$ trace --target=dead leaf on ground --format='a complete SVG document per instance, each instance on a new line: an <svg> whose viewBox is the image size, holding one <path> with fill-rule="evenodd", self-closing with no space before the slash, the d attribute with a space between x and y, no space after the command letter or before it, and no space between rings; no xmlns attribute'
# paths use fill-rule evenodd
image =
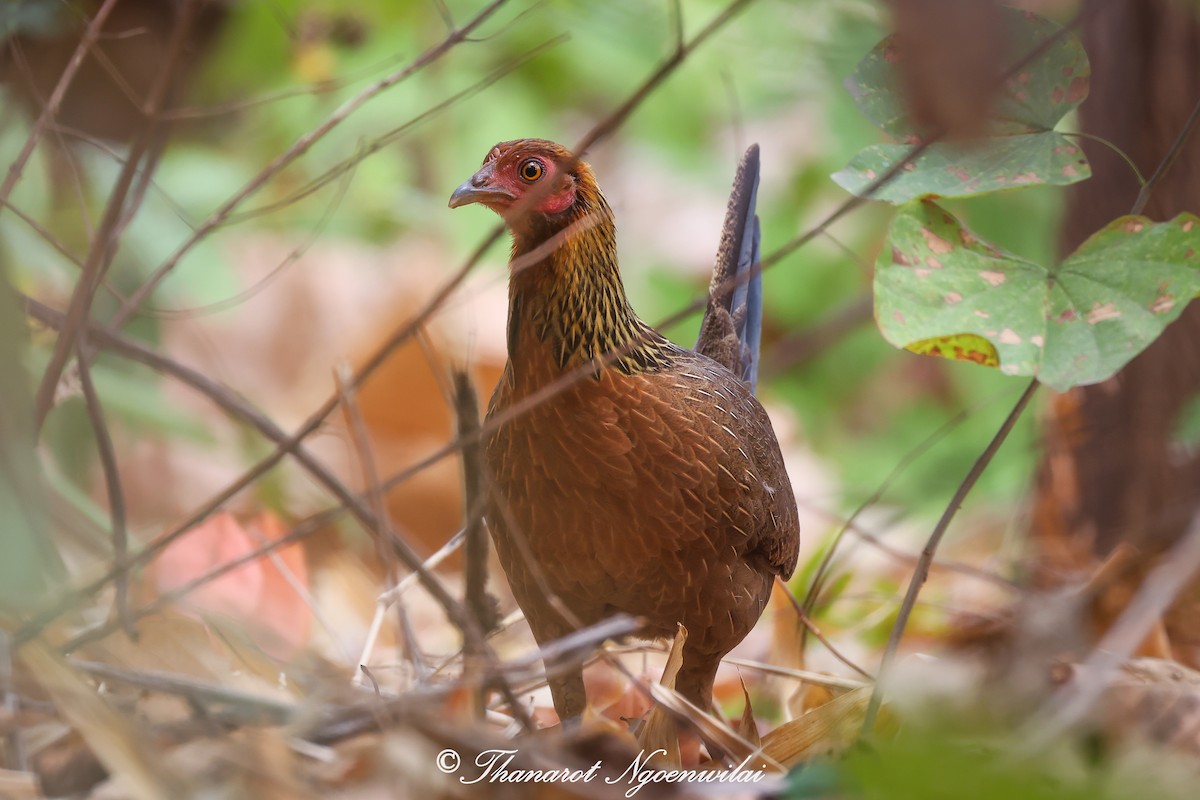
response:
<svg viewBox="0 0 1200 800"><path fill-rule="evenodd" d="M674 767L680 766L683 755L675 721L672 715L660 705L655 705L648 713L638 734L638 743L646 753L653 753L660 749L665 752L664 761ZM660 683L660 685L674 692L676 679L683 662L682 652L688 637L687 628L680 624L670 650ZM688 754L691 763L698 761L698 752Z"/></svg>
<svg viewBox="0 0 1200 800"><path fill-rule="evenodd" d="M789 768L816 757L837 755L846 751L858 739L873 687L862 687L842 694L825 704L809 711L802 716L776 728L764 736L762 750L764 754Z"/></svg>
<svg viewBox="0 0 1200 800"><path fill-rule="evenodd" d="M1114 741L1127 743L1136 740L1162 745L1193 757L1200 757L1200 673L1173 661L1150 658L1130 660L1112 677L1095 709L1094 718ZM1083 667L1070 667L1067 682L1086 679Z"/></svg>
<svg viewBox="0 0 1200 800"><path fill-rule="evenodd" d="M20 652L20 656L57 708L80 733L109 772L121 775L124 786L131 796L144 800L157 800L164 797L185 797L185 787L178 777L164 768L161 754L133 722L97 693L91 683L64 662L63 658L38 641L25 646Z"/></svg>

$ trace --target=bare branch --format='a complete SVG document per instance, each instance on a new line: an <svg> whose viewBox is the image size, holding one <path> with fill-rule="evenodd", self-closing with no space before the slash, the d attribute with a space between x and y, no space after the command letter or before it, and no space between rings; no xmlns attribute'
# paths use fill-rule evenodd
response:
<svg viewBox="0 0 1200 800"><path fill-rule="evenodd" d="M53 403L59 380L74 348L75 340L89 315L94 294L101 283L115 254L121 232L133 211L133 205L126 209L126 201L136 175L138 164L152 143L159 142L157 135L160 122L158 113L182 56L187 50L185 43L196 15L200 0L185 0L167 46L166 60L150 88L142 109L147 119L146 125L131 146L126 162L111 191L101 223L93 242L81 276L74 289L67 312L66 323L60 333L36 395L35 430L40 430Z"/></svg>
<svg viewBox="0 0 1200 800"><path fill-rule="evenodd" d="M374 511L380 527L380 531L370 531L379 561L383 566L388 585L394 585L400 577L395 555L387 543L398 535L387 507L384 492L381 486L374 452L371 446L370 433L362 414L352 382L350 365L343 361L337 365L335 376L340 402L347 420L347 425L360 467L368 499ZM367 666L382 618L381 614L377 614L356 670L356 678L370 677ZM427 559L424 565L431 570L434 565ZM410 657L415 658L417 654L410 651ZM381 606L380 610L386 610L386 606Z"/></svg>
<svg viewBox="0 0 1200 800"><path fill-rule="evenodd" d="M787 597L803 627L814 635L829 651L833 656L869 681L874 681L875 677L859 666L845 655L827 639L796 600L781 577L776 576L776 581Z"/></svg>
<svg viewBox="0 0 1200 800"><path fill-rule="evenodd" d="M672 54L618 108L591 129L576 145L572 152L581 157L592 146L613 133L641 104L692 52L727 24L736 14L744 9L753 0L734 0L693 38L678 45Z"/></svg>
<svg viewBox="0 0 1200 800"><path fill-rule="evenodd" d="M762 373L767 376L779 375L787 370L802 366L826 351L845 337L873 319L873 296L869 293L864 293L805 328L789 334L773 346L764 363Z"/></svg>
<svg viewBox="0 0 1200 800"><path fill-rule="evenodd" d="M972 466L954 494L930 536L924 548L908 587L881 659L879 677L872 694L862 728L863 736L872 730L882 698L883 681L895 658L908 621L915 605L920 590L927 579L939 544L959 508L1004 442L1025 410L1040 384L1034 378L1029 383L991 441Z"/></svg>
<svg viewBox="0 0 1200 800"><path fill-rule="evenodd" d="M322 123L295 141L286 151L275 158L205 220L193 233L150 277L129 299L114 317L112 327L117 328L123 325L166 276L175 268L185 255L212 231L221 225L243 201L256 193L282 170L304 154L317 142L342 123L353 113L374 97L435 62L457 45L509 0L493 0L464 26L453 31L441 41L404 67L373 83L345 102Z"/></svg>
<svg viewBox="0 0 1200 800"><path fill-rule="evenodd" d="M80 41L34 125L23 147L9 167L5 180L0 186L0 214L6 205L13 189L21 177L25 166L41 138L45 128L57 115L63 100L83 60L94 45L107 18L117 4L117 0L104 0L84 30Z"/></svg>
<svg viewBox="0 0 1200 800"><path fill-rule="evenodd" d="M290 438L270 420L228 390L201 374L120 335L94 329L91 334L99 345L112 349L172 376L202 392L229 413L251 424L270 440L285 448L355 516L366 529L377 535L381 532L380 522L366 504L303 448L295 437ZM496 655L483 639L483 632L457 600L451 596L402 537L392 536L389 543L409 569L418 575L422 584L442 607L450 620L485 658L490 670L496 663ZM117 563L104 581L116 579L134 565L145 563L165 548L167 537L163 537L132 558ZM27 309L46 325L65 324L64 317L27 298ZM532 723L507 685L502 683L499 688L510 702L514 715L528 731L532 729Z"/></svg>
<svg viewBox="0 0 1200 800"><path fill-rule="evenodd" d="M464 89L449 96L403 124L380 136L348 158L330 168L293 193L277 201L230 216L224 223L228 225L238 224L288 207L309 196L363 161L396 141L413 128L469 97L490 86L538 56L567 40L566 35L559 35L540 43Z"/></svg>
<svg viewBox="0 0 1200 800"><path fill-rule="evenodd" d="M880 501L895 481L907 471L908 467L962 423L967 417L966 411L957 414L919 442L917 446L908 451L893 468L874 492L857 507L839 528L835 534L824 557L818 567L802 604L803 613L807 616L811 615L836 551L846 532L854 526L859 516Z"/></svg>
<svg viewBox="0 0 1200 800"><path fill-rule="evenodd" d="M474 440L462 448L463 476L463 497L465 540L465 562L464 579L467 608L475 617L481 629L487 632L493 628L498 617L496 601L487 592L488 564L488 540L483 521L484 506L488 490L482 443L478 434L480 427L478 397L470 377L465 371L455 370L452 374L454 390L454 408L459 440Z"/></svg>
<svg viewBox="0 0 1200 800"><path fill-rule="evenodd" d="M170 543L177 540L295 450L304 439L320 427L337 405L336 394L315 410L293 435L282 440L274 451L190 515L188 519L130 558L127 569L149 562ZM353 378L356 386L372 374L396 348L420 330L458 288L487 251L504 235L504 224L498 224L462 265L435 293L415 316L402 325L370 356ZM596 126L581 142L583 147L616 129L666 76L684 61L675 58L652 73L630 98ZM77 605L116 577L112 571L65 595L49 608L38 614L16 634L21 641L34 637L43 626ZM583 368L563 376L542 391L484 425L479 434L483 436L543 401L591 374L591 368ZM207 232L216 227L242 199L254 193L270 176L261 174L197 229L197 233L158 270L164 274ZM465 26L400 72L384 80L390 85L440 56L505 2L496 0ZM384 483L385 490L459 450L465 442L454 441ZM750 0L736 0L718 18L690 41L684 55L689 54ZM315 132L307 135L265 169L276 172L287 162L302 154L314 141ZM331 127L343 120L349 105L359 106L376 91L377 83L340 108L326 124ZM140 294L132 296L117 317L118 322L126 320L148 292L146 284ZM345 503L321 515L322 519L334 519L351 506ZM617 352L610 355L613 360L622 354ZM99 332L93 331L98 342Z"/></svg>
<svg viewBox="0 0 1200 800"><path fill-rule="evenodd" d="M114 446L101 403L94 386L86 352L87 340L86 333L81 333L78 340L77 353L81 388L94 437L107 491L111 519L113 556L114 564L121 564L126 560L128 548L128 537L125 501ZM130 638L136 640L137 634L129 614L128 597L128 575L123 570L115 579L115 608L117 616Z"/></svg>
<svg viewBox="0 0 1200 800"><path fill-rule="evenodd" d="M1165 175L1176 159L1200 120L1200 98L1188 118L1166 154L1160 162L1153 173L1141 188L1131 211L1132 215L1141 214L1149 200L1154 187Z"/></svg>

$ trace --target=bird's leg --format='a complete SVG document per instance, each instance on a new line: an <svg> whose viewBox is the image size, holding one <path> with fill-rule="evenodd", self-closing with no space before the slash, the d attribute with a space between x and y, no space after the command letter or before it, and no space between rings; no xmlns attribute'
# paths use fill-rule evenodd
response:
<svg viewBox="0 0 1200 800"><path fill-rule="evenodd" d="M714 715L713 690L716 673L722 657L718 654L690 651L685 644L683 655L683 662L676 678L675 690L692 703L708 714ZM698 764L700 743L703 741L708 751L709 757L719 761L726 759L726 754L714 743L703 738L698 728L691 725L679 728L679 745L681 753L695 753L684 761L686 765L691 766L691 758Z"/></svg>
<svg viewBox="0 0 1200 800"><path fill-rule="evenodd" d="M549 658L543 657L554 706L562 724L566 727L578 724L586 707L587 700L582 671L582 662L587 653L573 650ZM558 616L558 611L531 604L527 607L523 604L531 631L539 646L543 648L569 633L571 629L562 624L549 621Z"/></svg>
<svg viewBox="0 0 1200 800"><path fill-rule="evenodd" d="M574 665L558 664L551 663L546 665L548 672L555 673L548 680L555 709L564 728L576 727L581 720L586 704L586 693L581 666L576 661Z"/></svg>
<svg viewBox="0 0 1200 800"><path fill-rule="evenodd" d="M708 653L689 652L687 645L684 646L683 661L675 683L675 689L689 701L704 711L711 713L713 709L713 688L716 674L720 661L720 656Z"/></svg>

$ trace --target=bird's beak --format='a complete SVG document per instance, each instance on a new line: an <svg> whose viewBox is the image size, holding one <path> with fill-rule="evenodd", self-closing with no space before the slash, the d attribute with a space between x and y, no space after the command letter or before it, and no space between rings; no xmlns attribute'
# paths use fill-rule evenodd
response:
<svg viewBox="0 0 1200 800"><path fill-rule="evenodd" d="M480 203L491 206L510 203L516 199L512 193L506 189L493 185L492 180L492 168L490 164L483 167L453 192L448 204L451 209L474 203Z"/></svg>

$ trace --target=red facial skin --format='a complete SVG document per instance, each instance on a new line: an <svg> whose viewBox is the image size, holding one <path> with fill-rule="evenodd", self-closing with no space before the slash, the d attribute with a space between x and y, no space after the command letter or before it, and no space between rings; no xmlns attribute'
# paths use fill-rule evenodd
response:
<svg viewBox="0 0 1200 800"><path fill-rule="evenodd" d="M518 143L501 143L493 149L479 170L453 193L449 203L451 208L478 202L502 216L511 227L518 224L522 215L554 216L569 210L576 200L576 178L562 163L573 164L575 158L559 146L534 140L525 140Z"/></svg>

